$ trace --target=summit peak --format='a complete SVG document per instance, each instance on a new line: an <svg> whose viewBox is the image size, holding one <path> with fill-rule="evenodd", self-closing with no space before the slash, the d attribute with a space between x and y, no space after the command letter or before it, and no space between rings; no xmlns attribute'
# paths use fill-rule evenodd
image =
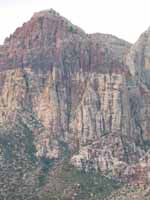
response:
<svg viewBox="0 0 150 200"><path fill-rule="evenodd" d="M34 13L33 17L36 18L34 17L38 17L51 16L60 16L60 14L58 12L51 8L51 9L44 10Z"/></svg>

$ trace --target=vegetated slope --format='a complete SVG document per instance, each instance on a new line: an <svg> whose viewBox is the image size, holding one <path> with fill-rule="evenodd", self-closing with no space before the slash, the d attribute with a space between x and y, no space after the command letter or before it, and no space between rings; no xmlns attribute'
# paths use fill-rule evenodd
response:
<svg viewBox="0 0 150 200"><path fill-rule="evenodd" d="M129 199L138 200L142 200L140 199L149 200L150 198L150 187L148 186L144 188L145 187L133 186L129 185L131 186L126 186L122 188L119 190L118 190L112 194L107 198L104 200L131 200Z"/></svg>

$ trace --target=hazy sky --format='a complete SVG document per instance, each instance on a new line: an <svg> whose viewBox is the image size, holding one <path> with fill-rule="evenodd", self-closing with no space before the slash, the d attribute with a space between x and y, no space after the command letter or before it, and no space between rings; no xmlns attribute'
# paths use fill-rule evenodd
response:
<svg viewBox="0 0 150 200"><path fill-rule="evenodd" d="M2 44L3 40L12 33L14 32L17 27L22 25L25 21L29 20L33 13L44 9L48 9L52 8L68 19L73 23L79 26L87 32L91 33L95 32L108 33L115 35L131 42L135 42L141 33L147 29L150 25L150 0L73 0L11 0L0 0L0 44Z"/></svg>

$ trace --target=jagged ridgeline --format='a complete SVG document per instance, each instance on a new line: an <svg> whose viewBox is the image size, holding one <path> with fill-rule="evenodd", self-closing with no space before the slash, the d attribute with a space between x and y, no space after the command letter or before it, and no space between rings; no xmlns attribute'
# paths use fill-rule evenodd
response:
<svg viewBox="0 0 150 200"><path fill-rule="evenodd" d="M150 172L150 83L150 34L149 30L143 33L137 42L133 45L112 35L104 34L87 34L80 28L76 26L53 10L46 10L34 14L32 18L15 31L0 47L0 200L45 200L66 199L85 200L116 199L126 191L130 199L135 195L139 194L140 185L144 186L140 198L147 200L149 196ZM130 188L126 187L127 183L133 186Z"/></svg>

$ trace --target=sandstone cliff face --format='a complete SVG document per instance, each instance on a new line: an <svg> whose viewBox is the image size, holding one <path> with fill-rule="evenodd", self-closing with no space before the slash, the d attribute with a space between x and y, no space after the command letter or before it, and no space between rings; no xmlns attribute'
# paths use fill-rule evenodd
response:
<svg viewBox="0 0 150 200"><path fill-rule="evenodd" d="M149 57L148 52L149 40L149 32L144 33L136 44L131 46L130 44L111 35L98 34L88 35L81 29L73 25L67 20L51 9L50 11L43 11L34 15L29 22L25 23L22 27L17 29L13 35L6 39L4 45L0 47L0 123L2 130L2 138L9 132L6 146L2 144L0 156L0 169L2 169L7 159L5 155L5 150L9 153L7 145L15 140L21 144L15 151L18 156L18 160L26 162L18 165L23 169L28 169L28 167L23 167L27 164L36 171L32 181L33 191L37 183L36 177L43 165L43 159L56 162L64 157L64 152L70 152L70 163L80 169L87 171L93 170L100 171L107 176L128 181L134 168L134 176L136 176L136 167L141 166L140 162L148 153L150 143L149 125L150 111L149 98L150 94L149 89ZM1 183L6 189L3 193L9 194L10 186L6 183ZM18 177L24 180L23 177L29 174L25 171L21 171ZM146 160L146 174L149 170L149 160ZM6 128L12 124L10 132ZM10 172L6 170L6 175ZM17 175L12 174L12 178ZM6 199L11 198L7 195ZM14 143L10 149L14 147ZM146 178L146 182L150 180Z"/></svg>

